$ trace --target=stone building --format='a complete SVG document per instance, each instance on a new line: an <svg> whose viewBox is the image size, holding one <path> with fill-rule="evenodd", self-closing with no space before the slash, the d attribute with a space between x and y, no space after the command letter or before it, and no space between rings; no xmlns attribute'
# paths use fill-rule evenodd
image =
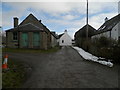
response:
<svg viewBox="0 0 120 90"><path fill-rule="evenodd" d="M14 18L14 28L12 28L8 30L6 30L6 43L7 47L12 48L33 48L46 49L51 47L51 33L49 29L44 25L41 22L41 20L39 20L33 15L31 14L25 18L20 24L19 23L18 25L19 21L17 17Z"/></svg>
<svg viewBox="0 0 120 90"><path fill-rule="evenodd" d="M53 47L58 46L58 42L57 39L58 41L58 36L55 32L51 32L51 46Z"/></svg>

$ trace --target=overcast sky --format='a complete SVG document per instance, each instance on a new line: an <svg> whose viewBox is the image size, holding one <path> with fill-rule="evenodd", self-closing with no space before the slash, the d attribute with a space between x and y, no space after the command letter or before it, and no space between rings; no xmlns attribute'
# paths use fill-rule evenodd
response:
<svg viewBox="0 0 120 90"><path fill-rule="evenodd" d="M65 29L67 29L69 34L73 38L75 32L79 29L83 27L86 23L86 0L68 0L64 0L64 2L61 0L62 1L52 0L40 0L40 2L39 2L35 0L26 0L26 2L25 2L21 0L2 0L2 11L0 9L0 11L2 14L2 22L0 22L0 26L2 24L4 31L13 27L13 17L18 17L19 19L19 23L22 21L31 13L36 16L39 20L42 20L42 23L48 27L51 31L55 31L59 34L64 32ZM118 14L118 1L120 0L101 0L99 3L98 0L88 0L89 2L89 24L95 28L96 29L98 29L104 22L105 17L108 17L109 20L111 18ZM14 2L15 1L17 2Z"/></svg>

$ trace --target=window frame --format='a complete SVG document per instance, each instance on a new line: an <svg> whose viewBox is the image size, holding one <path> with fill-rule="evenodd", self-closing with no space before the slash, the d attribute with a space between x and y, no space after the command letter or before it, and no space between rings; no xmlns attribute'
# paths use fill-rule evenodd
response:
<svg viewBox="0 0 120 90"><path fill-rule="evenodd" d="M13 40L16 41L18 40L18 33L17 32L13 32Z"/></svg>

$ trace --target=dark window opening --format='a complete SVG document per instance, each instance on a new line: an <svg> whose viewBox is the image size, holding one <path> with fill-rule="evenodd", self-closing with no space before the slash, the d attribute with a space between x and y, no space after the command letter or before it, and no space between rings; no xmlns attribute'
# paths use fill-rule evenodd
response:
<svg viewBox="0 0 120 90"><path fill-rule="evenodd" d="M120 37L119 35L118 41L120 44Z"/></svg>
<svg viewBox="0 0 120 90"><path fill-rule="evenodd" d="M62 40L62 43L64 43L64 40Z"/></svg>
<svg viewBox="0 0 120 90"><path fill-rule="evenodd" d="M17 32L13 32L13 40L18 40L18 37Z"/></svg>

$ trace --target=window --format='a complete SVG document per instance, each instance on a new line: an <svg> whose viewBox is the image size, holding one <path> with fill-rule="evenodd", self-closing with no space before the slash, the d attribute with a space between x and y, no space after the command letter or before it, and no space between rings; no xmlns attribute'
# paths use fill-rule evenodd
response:
<svg viewBox="0 0 120 90"><path fill-rule="evenodd" d="M64 43L64 40L62 40L62 43Z"/></svg>
<svg viewBox="0 0 120 90"><path fill-rule="evenodd" d="M13 32L13 40L18 40L17 33L18 32Z"/></svg>
<svg viewBox="0 0 120 90"><path fill-rule="evenodd" d="M120 44L120 37L119 35L118 41Z"/></svg>

